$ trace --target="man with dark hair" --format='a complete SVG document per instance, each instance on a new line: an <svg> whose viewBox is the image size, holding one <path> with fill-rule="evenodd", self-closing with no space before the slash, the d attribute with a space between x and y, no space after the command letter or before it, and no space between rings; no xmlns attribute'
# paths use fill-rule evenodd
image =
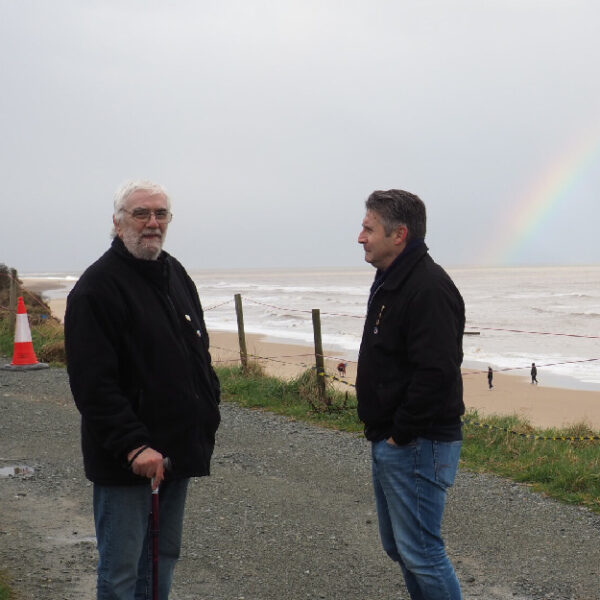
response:
<svg viewBox="0 0 600 600"><path fill-rule="evenodd" d="M132 182L120 188L114 200L113 241L109 250L84 272L68 297L65 319L65 343L71 391L81 415L82 447L86 477L93 482L93 506L99 556L97 584L97 600L141 600L149 597L151 583L148 554L148 517L151 505L151 489L160 485L160 517L158 599L167 600L175 565L180 553L185 503L189 477L208 475L219 419L219 382L212 368L207 333L196 287L179 261L161 249L172 217L169 197L163 188L151 182ZM165 473L165 459L170 458L172 468Z"/></svg>
<svg viewBox="0 0 600 600"><path fill-rule="evenodd" d="M387 554L400 564L408 591L413 600L457 600L461 598L460 586L446 552L441 534L441 525L447 489L453 484L458 465L462 437L461 416L464 412L461 366L465 313L463 298L446 272L432 260L425 245L426 221L425 205L417 196L401 190L375 191L366 201L366 212L358 242L364 246L365 260L378 269L371 289L359 357L356 384L359 416L365 426L365 436L372 444L372 471L381 540Z"/></svg>

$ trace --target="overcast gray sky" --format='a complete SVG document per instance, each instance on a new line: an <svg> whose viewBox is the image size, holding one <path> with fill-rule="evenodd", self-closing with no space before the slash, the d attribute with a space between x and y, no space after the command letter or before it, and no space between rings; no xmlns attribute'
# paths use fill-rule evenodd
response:
<svg viewBox="0 0 600 600"><path fill-rule="evenodd" d="M435 259L446 266L489 264L571 264L600 262L600 76L600 3L595 0L239 0L136 1L132 0L0 0L0 152L3 215L0 260L22 272L83 269L108 247L114 189L128 178L148 178L162 183L172 195L174 216L165 247L191 269L208 268L362 266L363 254L356 241L367 195L375 189L404 188L421 196L428 208L428 244Z"/></svg>

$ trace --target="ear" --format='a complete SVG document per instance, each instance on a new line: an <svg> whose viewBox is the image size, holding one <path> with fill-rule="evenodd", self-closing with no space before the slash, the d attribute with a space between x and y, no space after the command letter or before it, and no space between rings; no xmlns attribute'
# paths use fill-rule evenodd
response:
<svg viewBox="0 0 600 600"><path fill-rule="evenodd" d="M399 225L396 229L394 233L394 245L401 245L406 243L406 240L408 231L406 225Z"/></svg>
<svg viewBox="0 0 600 600"><path fill-rule="evenodd" d="M120 234L121 232L119 223L116 218L114 214L112 218L114 228L116 232L118 237L120 237Z"/></svg>

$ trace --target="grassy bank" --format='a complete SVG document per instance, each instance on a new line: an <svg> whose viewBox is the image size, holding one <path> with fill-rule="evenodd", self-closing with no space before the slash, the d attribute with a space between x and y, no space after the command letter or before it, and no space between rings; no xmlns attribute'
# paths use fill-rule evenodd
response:
<svg viewBox="0 0 600 600"><path fill-rule="evenodd" d="M58 365L64 362L64 332L62 323L53 316L49 305L40 293L31 291L24 287L19 279L15 279L7 266L0 262L0 355L9 357L13 357L14 344L15 304L10 308L11 304L17 297L22 296L25 302L28 322L37 359L42 362ZM11 284L16 284L16 290L13 297L11 293Z"/></svg>
<svg viewBox="0 0 600 600"><path fill-rule="evenodd" d="M531 485L537 491L564 502L586 506L596 512L600 512L600 441L556 441L543 438L591 436L595 434L584 424L565 430L536 430L527 423L515 417L486 417L485 422L489 427L480 427L477 412L466 415L461 467L472 471L491 473ZM244 407L265 409L296 419L350 432L362 432L362 427L356 416L356 397L327 386L327 402L318 402L314 374L309 371L294 380L287 382L276 378L263 376L258 368L244 377L239 368L223 368L217 370L221 381L224 400L234 402Z"/></svg>
<svg viewBox="0 0 600 600"><path fill-rule="evenodd" d="M62 324L53 319L47 319L41 320L37 323L32 323L30 318L30 328L33 344L38 361L49 363L54 366L59 366L64 364L64 333ZM0 319L0 356L13 357L14 343L14 333L10 326L8 319Z"/></svg>

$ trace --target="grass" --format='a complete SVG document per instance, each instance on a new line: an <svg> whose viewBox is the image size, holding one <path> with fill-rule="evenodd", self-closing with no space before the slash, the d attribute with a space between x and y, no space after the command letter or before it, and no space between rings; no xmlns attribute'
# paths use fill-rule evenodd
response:
<svg viewBox="0 0 600 600"><path fill-rule="evenodd" d="M563 430L556 429L534 430L528 423L514 416L510 417L486 417L485 422L497 429L482 428L467 423L464 430L464 442L461 460L465 467L476 472L490 472L520 482L531 484L533 489L566 503L583 505L600 514L600 442L596 440L572 441L553 440L544 438L593 436L598 435L583 422ZM466 417L476 422L480 419L474 411ZM538 437L521 437L517 434Z"/></svg>
<svg viewBox="0 0 600 600"><path fill-rule="evenodd" d="M480 420L476 411L465 415L464 439L460 467L471 471L491 473L519 482L529 484L537 491L566 503L582 505L600 514L600 441L557 441L531 438L521 436L534 436L538 438L591 436L599 435L583 423L564 430L551 429L536 430L526 422L516 417L486 417L485 422L489 427L480 427L474 424ZM308 370L299 377L288 382L264 375L259 367L253 366L245 376L239 367L221 368L217 370L221 380L223 399L250 408L259 408L318 425L350 432L362 432L362 426L356 417L356 398L327 386L327 401L316 402L317 393L314 372Z"/></svg>
<svg viewBox="0 0 600 600"><path fill-rule="evenodd" d="M218 368L217 372L220 378L223 396L226 401L231 401L243 407L265 409L298 420L309 422L319 426L347 431L358 432L362 431L362 426L356 415L356 397L352 394L346 394L337 390L326 380L326 398L324 402L319 402L315 373L309 369L296 378L288 381L273 377L265 376L261 368L255 363L250 363L248 371L245 375L239 367Z"/></svg>
<svg viewBox="0 0 600 600"><path fill-rule="evenodd" d="M64 333L63 326L53 318L48 319L41 319L36 323L30 322L30 329L34 348L38 361L50 363L53 366L64 366ZM0 320L0 355L12 358L14 347L14 333L10 327L8 320Z"/></svg>
<svg viewBox="0 0 600 600"><path fill-rule="evenodd" d="M65 359L64 348L64 332L63 325L52 315L50 307L41 294L30 291L19 285L16 296L23 296L26 306L27 316L34 348L38 361L49 363L53 366L64 366ZM14 321L15 315L10 313L7 308L10 302L10 292L8 283L10 278L8 267L0 262L0 355L12 358L14 347L14 330L9 321Z"/></svg>
<svg viewBox="0 0 600 600"><path fill-rule="evenodd" d="M8 584L8 578L4 573L0 572L0 600L13 600L16 598L14 594L11 590Z"/></svg>

